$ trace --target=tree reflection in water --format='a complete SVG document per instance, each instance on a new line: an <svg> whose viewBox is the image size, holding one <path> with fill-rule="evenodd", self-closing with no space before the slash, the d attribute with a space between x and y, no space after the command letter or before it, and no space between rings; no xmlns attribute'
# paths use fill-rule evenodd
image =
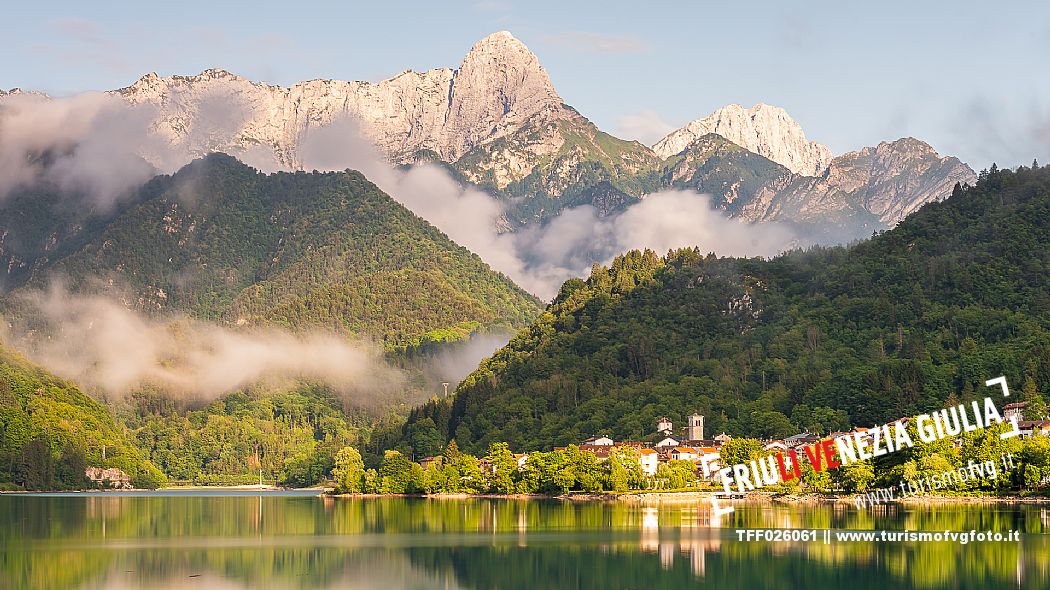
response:
<svg viewBox="0 0 1050 590"><path fill-rule="evenodd" d="M1050 526L1050 511L1037 506L959 505L924 507L885 507L861 512L849 505L740 504L732 514L713 521L706 502L658 505L491 499L343 499L274 495L229 497L212 495L132 496L109 494L56 497L0 495L0 588L373 588L387 590L402 588L528 589L543 588L730 588L849 587L853 590L896 588L1050 588L1050 545L1045 534ZM737 541L736 528L791 528L853 530L970 531L1023 531L1022 541L1011 543L785 543Z"/></svg>

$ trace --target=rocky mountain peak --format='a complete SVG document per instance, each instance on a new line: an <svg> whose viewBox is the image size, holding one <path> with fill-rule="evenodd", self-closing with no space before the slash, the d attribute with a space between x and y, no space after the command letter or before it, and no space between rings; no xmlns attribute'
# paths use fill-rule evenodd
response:
<svg viewBox="0 0 1050 590"><path fill-rule="evenodd" d="M450 157L455 160L487 136L498 137L517 128L529 117L544 111L559 111L563 102L555 90L546 71L540 64L538 59L525 45L508 32L502 31L485 37L471 48L453 78L447 134L447 140L451 145Z"/></svg>
<svg viewBox="0 0 1050 590"><path fill-rule="evenodd" d="M913 155L928 155L939 156L935 149L928 143L912 137L904 137L890 142L884 141L879 143L874 149L876 154L882 154L907 152ZM865 148L870 150L873 148Z"/></svg>
<svg viewBox="0 0 1050 590"><path fill-rule="evenodd" d="M464 65L471 61L491 58L497 61L507 61L517 59L532 60L536 59L526 45L515 37L508 31L504 30L493 33L476 42L466 55L463 61Z"/></svg>
<svg viewBox="0 0 1050 590"><path fill-rule="evenodd" d="M241 77L222 68L210 68L201 72L196 78L207 78L218 79L231 78L242 79Z"/></svg>
<svg viewBox="0 0 1050 590"><path fill-rule="evenodd" d="M807 140L801 126L780 107L759 103L748 109L736 104L723 106L706 117L692 121L655 144L652 149L660 156L665 158L678 153L698 138L709 133L714 133L784 166L797 174L808 176L820 176L832 161L832 154L829 148L818 143Z"/></svg>

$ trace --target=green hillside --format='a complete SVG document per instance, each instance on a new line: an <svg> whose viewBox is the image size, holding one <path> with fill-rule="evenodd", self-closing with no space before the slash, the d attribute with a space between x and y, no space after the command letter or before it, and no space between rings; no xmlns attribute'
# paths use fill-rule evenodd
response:
<svg viewBox="0 0 1050 590"><path fill-rule="evenodd" d="M539 302L439 231L391 199L357 172L263 174L225 155L214 154L189 165L171 177L157 177L142 189L145 195L71 253L35 270L27 285L41 288L53 275L65 276L73 289L118 294L146 312L178 311L232 325L277 324L297 329L320 327L381 340L390 348L412 345L422 340L456 339L479 327L522 327L538 313Z"/></svg>
<svg viewBox="0 0 1050 590"><path fill-rule="evenodd" d="M164 479L157 468L145 460L102 405L83 394L77 387L50 374L8 350L0 348L0 487L32 489L79 489L87 486L84 471L87 466L116 467L129 474L137 487L154 487Z"/></svg>
<svg viewBox="0 0 1050 590"><path fill-rule="evenodd" d="M570 279L547 311L462 383L453 399L434 401L414 411L404 430L407 444L422 431L433 430L475 451L492 441L506 440L519 449L543 449L604 432L619 438L650 435L657 417L667 415L679 423L694 410L708 416L707 433L780 437L803 429L823 431L882 422L984 394L984 380L1004 373L1023 398L1036 398L1050 387L1050 225L1050 168L998 171L993 168L973 188L957 189L946 202L929 204L895 228L858 245L790 252L770 260L717 258L695 250L675 251L662 258L651 252L628 252L608 267L595 267L587 280Z"/></svg>
<svg viewBox="0 0 1050 590"><path fill-rule="evenodd" d="M65 192L55 187L43 183L14 191L0 201L0 295L22 285L38 270L47 266L50 262L71 254L98 235L130 203L124 202L113 207L98 207L88 195ZM147 198L150 190L144 189L134 197Z"/></svg>
<svg viewBox="0 0 1050 590"><path fill-rule="evenodd" d="M657 170L659 158L640 142L622 140L601 131L590 121L573 111L573 116L551 122L539 116L531 118L515 133L474 148L451 166L456 176L506 198L509 215L521 222L543 220L556 216L563 209L590 203L604 213L617 210L637 201L640 195L659 189ZM537 156L534 147L538 143L548 143L558 146L554 151ZM528 174L522 175L516 168L527 161Z"/></svg>
<svg viewBox="0 0 1050 590"><path fill-rule="evenodd" d="M741 213L741 205L751 202L755 193L764 186L779 179L786 179L792 175L787 168L715 134L706 134L696 140L679 153L665 160L662 165L661 178L663 184L677 188L688 188L700 193L713 195L715 206L735 215Z"/></svg>

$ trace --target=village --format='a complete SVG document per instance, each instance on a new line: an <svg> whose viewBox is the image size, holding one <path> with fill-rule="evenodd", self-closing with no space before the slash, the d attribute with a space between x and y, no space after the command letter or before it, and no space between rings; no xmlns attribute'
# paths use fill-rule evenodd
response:
<svg viewBox="0 0 1050 590"><path fill-rule="evenodd" d="M593 436L576 444L579 451L591 454L598 463L604 463L615 453L627 448L637 462L641 475L647 478L656 478L661 466L673 462L687 462L693 464L692 473L696 481L716 485L722 485L720 470L725 467L722 460L722 448L734 438L724 431L710 438L705 438L705 417L696 412L686 417L686 426L677 433L673 421L665 416L657 419L653 434L648 441L618 440L605 434ZM804 452L795 450L822 442L845 438L864 443L874 450L892 444L890 437L882 433L907 425L914 418L902 417L883 426L870 428L858 427L850 431L836 431L826 435L804 432L773 440L759 440L762 451L769 453L783 452L801 461L811 461ZM1045 416L1033 419L1025 414L1028 402L1015 402L1004 405L1002 418L1006 421L1015 423L1020 438L1050 437L1050 420ZM94 486L104 489L131 489L131 478L119 468L87 467L84 475ZM529 455L542 453L513 453L513 465L521 472L529 471ZM442 464L442 457L426 456L415 461L424 471ZM475 459L477 467L486 476L494 474L497 467L486 458ZM958 449L962 443L962 437L952 437L952 444ZM553 451L565 451L568 447L555 447Z"/></svg>
<svg viewBox="0 0 1050 590"><path fill-rule="evenodd" d="M608 459L614 449L626 447L634 450L640 469L645 476L652 477L656 475L660 464L672 461L688 461L694 464L698 480L720 484L721 450L733 438L724 432L709 438L704 437L704 416L696 413L687 416L687 423L680 435L676 435L673 421L663 416L656 421L654 441L617 440L607 435L593 436L577 444L580 451L592 453L600 462ZM823 441L846 437L876 443L878 437L877 428L858 427L850 431L838 431L823 435L805 432L774 440L761 440L763 451L774 452L791 450ZM1003 418L1009 422L1016 422L1020 437L1050 436L1050 421L1046 416L1028 420L1024 412L1028 402L1016 402L1004 405ZM530 453L514 454L518 469L525 468ZM903 416L889 424L905 426L912 418ZM436 457L425 457L419 461L425 469ZM961 437L954 437L953 443L957 448L962 442ZM565 446L553 450L566 450Z"/></svg>

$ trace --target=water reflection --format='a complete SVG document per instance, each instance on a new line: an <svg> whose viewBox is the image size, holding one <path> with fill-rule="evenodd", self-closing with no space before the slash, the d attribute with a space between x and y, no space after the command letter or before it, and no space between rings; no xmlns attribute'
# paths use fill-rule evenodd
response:
<svg viewBox="0 0 1050 590"><path fill-rule="evenodd" d="M822 587L879 588L1050 588L1049 514L1046 508L991 505L919 507L890 506L861 512L848 505L737 504L736 512L715 521L706 503L658 505L459 499L342 499L284 496L177 496L102 495L62 497L0 496L0 587L5 588L427 588L759 588ZM860 542L739 542L734 531L739 528L795 528L824 530L997 531L1022 530L1021 542L960 544L946 542L884 543Z"/></svg>

